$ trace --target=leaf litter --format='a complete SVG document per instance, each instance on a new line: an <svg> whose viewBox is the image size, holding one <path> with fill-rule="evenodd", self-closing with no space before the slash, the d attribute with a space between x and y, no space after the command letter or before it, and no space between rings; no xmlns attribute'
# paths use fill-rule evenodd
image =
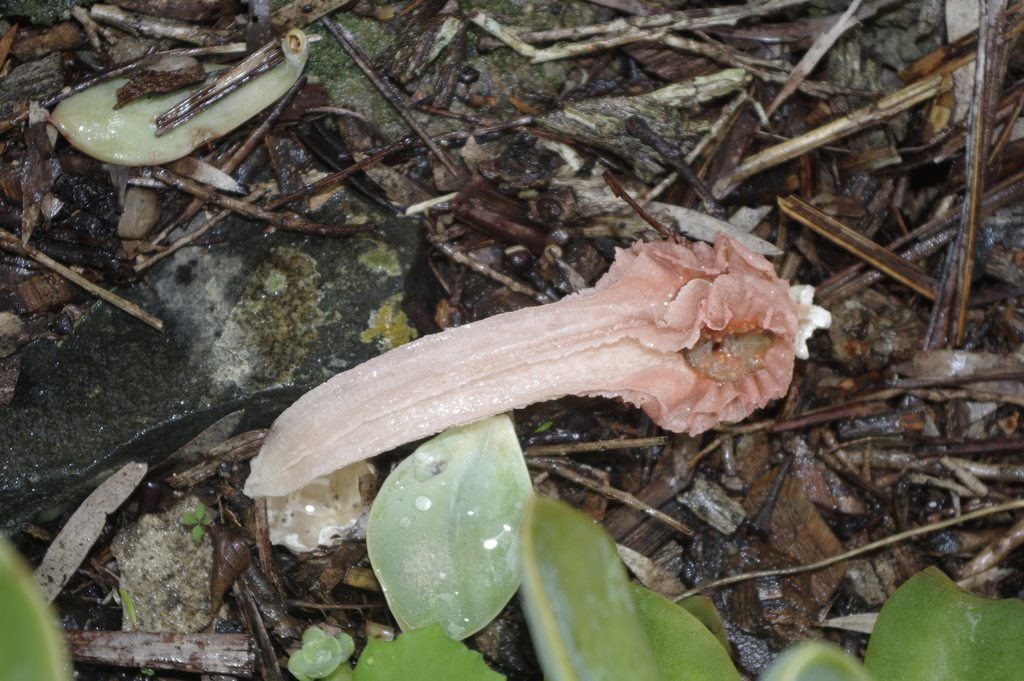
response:
<svg viewBox="0 0 1024 681"><path fill-rule="evenodd" d="M108 172L47 132L43 112L95 81L127 74L138 91L159 92L167 65L171 88L199 59L237 61L251 20L228 3L134 1L123 9L97 4L52 27L3 25L4 87L22 97L4 108L0 211L0 315L5 358L36 337L66 333L98 296L160 328L163 323L108 290L130 284L161 256L201 241L229 213L330 239L373 225L320 225L304 206L346 181L390 211L455 191L422 213L443 297L420 302L423 333L559 299L597 282L620 247L666 235L608 192L601 175L609 171L634 203L669 233L710 240L723 218L754 209L756 218L733 233L762 248L783 281L813 285L836 321L812 339L785 395L740 423L719 425L698 437L665 433L639 410L609 399L573 397L532 405L513 414L536 492L576 505L608 530L639 580L672 596L710 587L742 673L756 676L786 644L825 638L863 655L869 621L898 586L932 565L986 597L1020 597L1024 586L1019 508L1024 472L1019 434L1024 246L1017 206L1024 193L1017 122L1023 101L1016 37L1024 27L1021 7L987 3L981 22L944 33L942 3L829 5L829 16L811 18L803 2L781 0L742 6L680 7L616 0L514 10L426 2L386 9L366 2L293 2L268 16L279 35L325 16L384 23L395 37L386 62L352 30L308 27L330 42L338 32L401 117L415 121L422 138L395 136L388 113L352 102L329 102L357 115L326 111L313 83L302 82L234 139L214 140L183 166ZM218 631L175 635L179 650L205 650L194 672L282 674L275 666L255 663L294 649L303 626L320 623L354 635L358 659L368 639L396 629L359 537L298 556L270 545L263 506L240 493L264 432L238 434L230 422L156 466L128 502L109 500L92 516L100 537L82 560L66 554L55 603L82 632L67 633L82 671L96 663L181 669L147 640L118 639L120 610L110 599L119 577L109 546L114 529L194 493L212 508ZM492 668L515 679L538 676L517 598L492 623L469 640ZM120 195L131 185L185 193L189 204L133 249L115 237ZM560 92L496 92L471 60L478 54L506 55L515 65L570 60ZM333 150L312 175L301 152L275 155L271 180L235 186L225 181L267 136L294 129L299 147L318 134ZM24 528L23 551L36 559L76 522L65 519ZM367 501L407 449L377 456L377 479L359 485ZM178 233L206 202L221 210L204 225ZM4 358L2 389L13 397L20 364ZM108 198L78 207L68 181ZM628 113L648 126L653 147L628 133ZM70 86L62 92L31 89L60 75ZM170 48L185 56L169 65L150 56ZM753 570L762 575L757 582L721 581ZM416 191L398 191L394 175L415 182ZM695 515L691 486L707 490ZM807 575L801 564L830 562Z"/></svg>

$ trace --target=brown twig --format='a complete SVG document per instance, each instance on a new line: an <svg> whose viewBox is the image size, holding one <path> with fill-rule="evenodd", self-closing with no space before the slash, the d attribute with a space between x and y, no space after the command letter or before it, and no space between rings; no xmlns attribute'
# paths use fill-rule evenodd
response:
<svg viewBox="0 0 1024 681"><path fill-rule="evenodd" d="M919 267L887 250L812 206L796 196L778 198L779 209L788 216L834 242L893 278L910 287L919 293L931 299L936 297L938 284Z"/></svg>
<svg viewBox="0 0 1024 681"><path fill-rule="evenodd" d="M173 130L251 80L281 64L285 60L279 41L273 40L236 65L219 73L204 86L195 90L184 100L156 118L157 129L154 135L161 136Z"/></svg>
<svg viewBox="0 0 1024 681"><path fill-rule="evenodd" d="M676 235L667 227L644 210L625 190L618 181L610 170L606 170L602 177L611 189L614 195L627 203L633 211L667 239L675 239Z"/></svg>
<svg viewBox="0 0 1024 681"><path fill-rule="evenodd" d="M881 122L939 94L944 86L941 76L936 75L904 88L846 116L835 120L805 134L764 150L748 158L727 177L716 183L712 190L715 195L721 197L732 187L742 181L767 169L786 162L812 150Z"/></svg>
<svg viewBox="0 0 1024 681"><path fill-rule="evenodd" d="M982 199L986 185L989 135L995 110L998 105L1000 85L1002 81L1003 25L1003 0L984 0L981 4L981 15L973 105L970 110L968 120L969 133L966 154L967 163L966 176L967 191L956 248L957 252L955 278L955 315L953 319L953 345L962 345L967 325L967 317ZM946 276L954 277L951 267ZM1014 122L1008 121L1006 125L1011 126Z"/></svg>
<svg viewBox="0 0 1024 681"><path fill-rule="evenodd" d="M267 209L273 210L292 201L336 184L350 175L378 162L393 154L420 146L426 146L422 140L414 139L393 142L381 148L369 150L367 157L342 170L333 173L302 189L280 198L268 204ZM532 117L524 116L505 123L500 122L472 130L449 133L431 139L437 140L462 140L469 137L507 130L518 130L532 122Z"/></svg>
<svg viewBox="0 0 1024 681"><path fill-rule="evenodd" d="M665 513L638 500L633 495L596 480L582 475L560 462L546 459L531 458L526 462L531 466L552 472L581 486L585 487L611 499L621 502L658 520L687 537L694 537L696 532L680 521Z"/></svg>
<svg viewBox="0 0 1024 681"><path fill-rule="evenodd" d="M263 139L283 112L306 83L306 76L301 76L270 112L266 114L241 145L225 160L219 165L219 169L228 174L233 173L242 162ZM194 199L173 218L167 224L159 233L150 239L150 243L159 243L176 228L189 222L199 211L205 203L202 199Z"/></svg>
<svg viewBox="0 0 1024 681"><path fill-rule="evenodd" d="M501 273L463 253L452 246L439 236L431 236L427 238L431 244L451 259L500 283L513 291L530 297L542 304L553 302L553 300L518 281Z"/></svg>
<svg viewBox="0 0 1024 681"><path fill-rule="evenodd" d="M140 257L135 266L136 272L141 272L161 260L169 256L200 238L225 219L233 212L228 209L223 209L209 219L205 221L196 229L178 238L163 250L148 257ZM242 199L243 202L252 203L267 193L267 187L260 187Z"/></svg>
<svg viewBox="0 0 1024 681"><path fill-rule="evenodd" d="M30 245L24 244L18 239L0 228L0 246L18 255L32 259L92 294L112 304L153 327L161 332L165 330L165 325L160 319L146 312L134 304L93 283L67 267L55 261Z"/></svg>
<svg viewBox="0 0 1024 681"><path fill-rule="evenodd" d="M660 446L666 445L669 439L666 435L656 437L606 440L595 442L575 443L526 447L524 454L529 457L537 457L560 456L581 453L601 452L614 450Z"/></svg>
<svg viewBox="0 0 1024 681"><path fill-rule="evenodd" d="M910 262L935 253L955 235L956 231L953 225L960 216L962 206L958 206L933 220L919 227L885 247L885 250L892 251L916 239L921 240L918 244L900 253L900 257ZM854 278L855 273L864 267L866 263L858 263L837 274L818 288L817 297L837 300L855 293L878 281L883 275L875 270ZM986 193L982 203L982 217L1024 198L1024 170L1005 179Z"/></svg>
<svg viewBox="0 0 1024 681"><path fill-rule="evenodd" d="M784 576L818 570L855 557L904 540L989 515L1024 508L1024 499L986 508L943 521L910 530L873 542L852 550L814 563L780 569L748 572L712 581L689 590L675 599L676 602L705 591L749 580L767 577Z"/></svg>
<svg viewBox="0 0 1024 681"><path fill-rule="evenodd" d="M625 129L629 134L655 150L665 162L678 172L680 176L697 194L701 199L710 213L721 219L725 219L725 211L705 185L689 166L680 150L670 143L649 127L643 119L635 115L630 115L625 122Z"/></svg>
<svg viewBox="0 0 1024 681"><path fill-rule="evenodd" d="M371 231L374 226L373 222L348 225L327 225L310 222L294 214L275 213L234 198L222 195L207 187L157 166L153 171L153 176L165 183L183 192L200 198L204 201L226 208L253 220L266 222L277 228L304 233L332 236Z"/></svg>

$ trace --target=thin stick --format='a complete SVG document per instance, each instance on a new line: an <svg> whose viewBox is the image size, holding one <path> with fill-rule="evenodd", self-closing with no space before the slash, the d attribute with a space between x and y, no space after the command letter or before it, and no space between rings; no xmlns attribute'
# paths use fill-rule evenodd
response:
<svg viewBox="0 0 1024 681"><path fill-rule="evenodd" d="M1024 109L1024 89L1022 89L1011 113L1005 120L1004 127L997 141L995 142L987 160L988 165L993 165L1000 153L1008 142L1013 131L1014 125Z"/></svg>
<svg viewBox="0 0 1024 681"><path fill-rule="evenodd" d="M846 552L814 563L787 568L750 572L719 579L689 590L674 599L676 602L711 589L757 578L792 575L821 569L829 566L904 540L989 515L1024 508L1024 498L1015 501L982 509L943 521L905 531L887 538L873 542Z"/></svg>
<svg viewBox="0 0 1024 681"><path fill-rule="evenodd" d="M840 18L829 30L818 37L791 73L786 82L764 112L769 119L782 103L799 88L800 84L809 76L820 60L842 34L859 23L855 15L861 4L861 0L853 0L846 11Z"/></svg>
<svg viewBox="0 0 1024 681"><path fill-rule="evenodd" d="M202 87L194 91L184 100L156 118L157 129L154 135L159 137L171 131L205 110L213 104L253 79L283 63L284 57L280 44L276 41L271 41L236 65L224 71L219 72L212 80Z"/></svg>
<svg viewBox="0 0 1024 681"><path fill-rule="evenodd" d="M373 154L348 167L324 177L318 181L270 203L267 207L271 210L324 188L332 186L349 175L377 162L396 152L413 148L426 143L416 140L404 140L391 143L381 148L368 150ZM529 116L524 116L505 123L500 122L471 130L458 131L431 138L437 140L460 140L485 134L507 130L520 130L531 123L533 118ZM533 130L538 134L542 132Z"/></svg>
<svg viewBox="0 0 1024 681"><path fill-rule="evenodd" d="M188 245L205 234L229 216L232 211L228 209L223 209L194 230L177 239L164 250L146 258L140 258L135 268L137 272L141 272L157 262L171 255L178 250ZM252 203L267 193L267 187L260 187L241 200L247 203Z"/></svg>
<svg viewBox="0 0 1024 681"><path fill-rule="evenodd" d="M982 0L973 106L970 110L968 121L969 131L966 153L966 182L967 186L966 205L963 210L959 236L955 247L958 252L952 338L954 347L962 345L967 326L967 318L982 198L986 187L989 134L994 112L998 105L1001 76L1000 69L1003 44L1003 0ZM1012 119L1005 124L1013 125Z"/></svg>
<svg viewBox="0 0 1024 681"><path fill-rule="evenodd" d="M542 304L553 302L553 300L516 280L503 274L459 251L448 243L438 236L432 236L427 238L431 244L451 259L476 271L502 284L511 290L530 297Z"/></svg>
<svg viewBox="0 0 1024 681"><path fill-rule="evenodd" d="M603 178L616 197L624 201L636 212L638 216L644 220L667 239L672 240L677 237L671 230L645 211L625 190L614 176L610 170L606 170L603 176Z"/></svg>
<svg viewBox="0 0 1024 681"><path fill-rule="evenodd" d="M892 242L884 248L892 251L916 239L922 239L919 243L901 252L899 256L910 262L931 255L948 242L956 231L952 226L961 213L962 206L958 206ZM879 280L883 275L876 271L869 272L852 279L848 278L864 267L864 263L857 263L836 275L818 289L817 295L823 298L840 299L863 289ZM1020 172L1007 178L986 192L982 201L982 217L1019 200L1024 196L1024 172Z"/></svg>
<svg viewBox="0 0 1024 681"><path fill-rule="evenodd" d="M891 252L820 211L796 196L778 197L778 205L784 214L825 237L904 284L930 299L935 299L938 287L937 282L926 274L923 269Z"/></svg>
<svg viewBox="0 0 1024 681"><path fill-rule="evenodd" d="M453 176L459 176L458 171L449 157L417 123L395 87L379 73L368 56L357 43L354 37L345 27L325 16L321 20L349 55L416 133L445 166Z"/></svg>
<svg viewBox="0 0 1024 681"><path fill-rule="evenodd" d="M729 25L747 17L768 13L796 4L801 4L806 0L771 0L762 4L697 10L693 12L675 12L643 18L623 19L576 29L557 29L540 33L526 33L518 35L512 29L502 26L479 10L473 9L468 16L469 20L535 63L570 58L616 46L647 40L659 40L671 30L685 29L692 30L699 27ZM599 34L606 34L600 37L575 43L557 45L547 49L536 49L526 42L541 42L566 38L575 38Z"/></svg>
<svg viewBox="0 0 1024 681"><path fill-rule="evenodd" d="M528 459L528 465L547 470L575 483L592 490L615 501L619 501L658 520L684 535L690 537L696 536L696 532L675 518L639 500L633 495L596 480L584 476L559 462L543 459Z"/></svg>
<svg viewBox="0 0 1024 681"><path fill-rule="evenodd" d="M225 173L230 174L235 171L242 162L263 139L272 126L298 93L305 86L306 78L303 74L254 129L233 154L217 167ZM179 212L177 217L173 219L154 237L150 239L150 243L158 243L177 227L188 222L197 214L204 204L203 200L195 199Z"/></svg>
<svg viewBox="0 0 1024 681"><path fill-rule="evenodd" d="M942 91L942 76L934 76L897 91L868 106L802 135L764 150L750 157L729 176L716 183L713 192L721 198L726 189L764 170L786 162L824 145L874 125L935 96Z"/></svg>
<svg viewBox="0 0 1024 681"><path fill-rule="evenodd" d="M94 295L112 304L153 327L161 332L165 330L165 325L160 319L146 312L134 304L91 282L72 270L50 258L32 246L23 243L18 239L4 230L0 230L0 246L18 255L30 258L79 286Z"/></svg>
<svg viewBox="0 0 1024 681"><path fill-rule="evenodd" d="M674 169L699 196L709 212L720 219L725 219L725 211L705 185L686 162L681 151L662 137L648 126L640 116L632 115L625 120L625 126L627 133L639 140L656 151L664 161Z"/></svg>
<svg viewBox="0 0 1024 681"><path fill-rule="evenodd" d="M668 441L668 436L658 436L656 437L606 440L594 442L576 443L527 447L523 452L529 457L535 457L558 456L579 453L601 452L621 449L640 448L666 445Z"/></svg>
<svg viewBox="0 0 1024 681"><path fill-rule="evenodd" d="M251 219L266 222L280 229L324 235L337 235L368 231L373 227L372 223L349 225L325 225L309 222L295 215L275 213L234 198L222 195L207 187L157 166L153 171L153 176L180 191L197 197L205 201L233 211Z"/></svg>
<svg viewBox="0 0 1024 681"><path fill-rule="evenodd" d="M292 600L287 600L286 605L290 608L297 608L327 610L355 610L381 608L386 607L386 603L372 604L327 604L304 601Z"/></svg>

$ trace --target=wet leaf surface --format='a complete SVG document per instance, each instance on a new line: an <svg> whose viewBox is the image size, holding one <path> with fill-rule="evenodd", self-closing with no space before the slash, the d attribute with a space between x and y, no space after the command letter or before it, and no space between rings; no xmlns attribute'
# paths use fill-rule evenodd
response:
<svg viewBox="0 0 1024 681"><path fill-rule="evenodd" d="M447 635L459 641L484 627L505 605L519 586L521 576L517 537L520 520L532 489L516 435L509 417L502 415L466 426L450 429L419 447L392 472L379 491L371 509L367 532L367 548L374 570L397 620L406 631L439 622Z"/></svg>

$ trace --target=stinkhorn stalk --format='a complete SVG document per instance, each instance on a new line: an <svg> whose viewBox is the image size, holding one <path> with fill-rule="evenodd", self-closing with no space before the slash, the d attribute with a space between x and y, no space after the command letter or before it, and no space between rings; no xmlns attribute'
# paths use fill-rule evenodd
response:
<svg viewBox="0 0 1024 681"><path fill-rule="evenodd" d="M115 79L89 88L62 101L53 111L50 121L77 149L101 161L128 166L161 164L182 158L204 143L228 133L283 96L300 77L308 57L309 49L307 38L301 30L291 29L282 40L283 62L234 90L182 124L161 136L157 136L157 118L187 98L196 88L180 90L163 95L140 97L118 108L117 90L127 83L127 79ZM207 66L208 72L219 67Z"/></svg>
<svg viewBox="0 0 1024 681"><path fill-rule="evenodd" d="M829 313L811 304L811 287L792 287L776 276L772 264L731 238L718 233L713 249L706 244L640 243L619 252L608 273L592 288L556 303L506 313L414 341L338 375L302 397L277 419L252 467L244 492L254 497L283 495L332 470L449 428L534 403L570 395L617 397L643 408L655 423L672 431L698 434L723 421L737 421L785 394L791 379L795 356L807 357L806 340L815 328L828 327Z"/></svg>

